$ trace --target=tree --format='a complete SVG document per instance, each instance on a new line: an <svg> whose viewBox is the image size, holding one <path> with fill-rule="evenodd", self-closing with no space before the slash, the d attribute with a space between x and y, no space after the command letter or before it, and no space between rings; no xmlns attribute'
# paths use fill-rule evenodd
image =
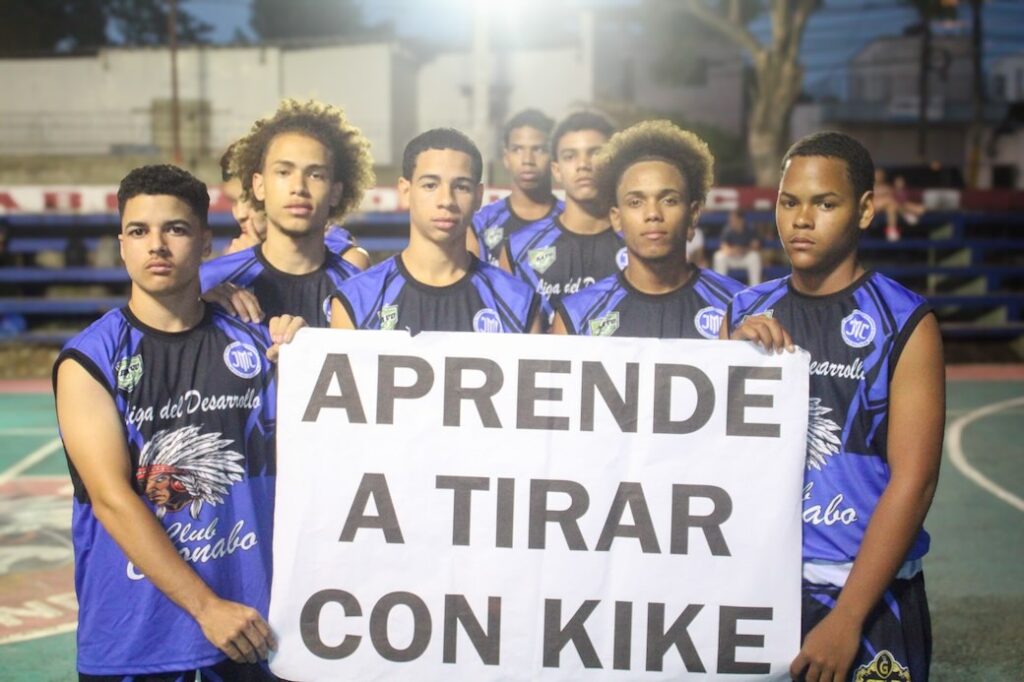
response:
<svg viewBox="0 0 1024 682"><path fill-rule="evenodd" d="M763 46L747 27L752 13L758 6L748 0L718 0L710 4L703 0L686 0L688 8L695 17L747 52L751 56L753 64L752 96L747 128L747 144L757 184L763 186L777 185L780 175L779 164L788 142L789 121L793 108L803 90L803 68L799 62L800 43L809 17L820 5L820 0L771 0L769 7L771 22L771 43Z"/></svg>
<svg viewBox="0 0 1024 682"><path fill-rule="evenodd" d="M170 0L105 0L107 16L114 31L120 38L120 44L133 46L148 45L163 45L168 43L168 7ZM184 2L179 2L176 13L177 38L179 43L205 43L214 27L197 19L180 6Z"/></svg>
<svg viewBox="0 0 1024 682"><path fill-rule="evenodd" d="M341 37L361 34L367 30L361 7L353 0L290 0L286 2L279 0L252 0L250 24L257 36L264 40L288 40L292 39Z"/></svg>
<svg viewBox="0 0 1024 682"><path fill-rule="evenodd" d="M0 54L16 54L69 51L90 48L107 44L106 27L105 0L6 0L0 3Z"/></svg>

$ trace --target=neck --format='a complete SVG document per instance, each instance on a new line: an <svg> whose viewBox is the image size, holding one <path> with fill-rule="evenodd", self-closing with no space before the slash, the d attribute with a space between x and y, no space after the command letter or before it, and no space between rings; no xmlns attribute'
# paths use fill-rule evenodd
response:
<svg viewBox="0 0 1024 682"><path fill-rule="evenodd" d="M471 257L465 246L465 237L463 232L461 239L449 239L443 242L435 242L422 238L413 228L410 235L409 245L401 252L402 260L410 275L419 282L431 286L445 286L455 283L464 277L471 263Z"/></svg>
<svg viewBox="0 0 1024 682"><path fill-rule="evenodd" d="M847 259L840 262L838 266L819 271L793 270L791 277L792 286L799 292L810 295L819 296L829 295L841 291L849 286L865 273L865 268L860 264L854 254Z"/></svg>
<svg viewBox="0 0 1024 682"><path fill-rule="evenodd" d="M562 225L571 232L588 235L600 233L610 228L610 223L606 214L601 213L597 207L596 202L579 202L567 196L565 204L565 209L561 215Z"/></svg>
<svg viewBox="0 0 1024 682"><path fill-rule="evenodd" d="M520 217L530 221L539 220L548 214L554 203L549 183L529 192L519 188L518 186L514 186L509 197L509 204L514 213Z"/></svg>
<svg viewBox="0 0 1024 682"><path fill-rule="evenodd" d="M172 333L186 331L198 325L205 313L205 306L199 297L199 277L183 291L165 296L157 297L143 291L133 284L128 303L128 307L136 318L147 326L160 331Z"/></svg>
<svg viewBox="0 0 1024 682"><path fill-rule="evenodd" d="M303 275L317 270L323 265L325 258L325 249L323 239L323 231L312 230L304 234L296 234L286 233L273 226L268 226L267 240L261 246L263 255L270 264L279 271L295 275Z"/></svg>
<svg viewBox="0 0 1024 682"><path fill-rule="evenodd" d="M644 260L630 252L628 264L624 271L624 275L627 281L637 290L648 294L662 294L674 291L688 283L696 274L696 268L685 261L683 253L656 260Z"/></svg>

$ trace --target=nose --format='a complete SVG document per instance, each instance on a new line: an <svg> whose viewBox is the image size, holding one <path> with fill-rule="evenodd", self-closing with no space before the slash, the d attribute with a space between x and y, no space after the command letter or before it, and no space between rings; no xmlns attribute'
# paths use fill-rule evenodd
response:
<svg viewBox="0 0 1024 682"><path fill-rule="evenodd" d="M809 204L802 204L796 213L793 223L795 228L807 229L812 228L814 224L813 215L813 206Z"/></svg>
<svg viewBox="0 0 1024 682"><path fill-rule="evenodd" d="M161 253L167 251L167 246L166 235L164 231L160 229L153 229L149 231L148 238L149 253Z"/></svg>
<svg viewBox="0 0 1024 682"><path fill-rule="evenodd" d="M301 196L308 196L308 181L305 173L301 172L293 172L291 174L289 192Z"/></svg>
<svg viewBox="0 0 1024 682"><path fill-rule="evenodd" d="M645 213L644 218L646 222L662 222L663 218L662 208L659 201L648 201L645 206Z"/></svg>
<svg viewBox="0 0 1024 682"><path fill-rule="evenodd" d="M455 192L454 186L446 184L442 184L437 193L437 204L439 208L449 209L454 211L456 207Z"/></svg>

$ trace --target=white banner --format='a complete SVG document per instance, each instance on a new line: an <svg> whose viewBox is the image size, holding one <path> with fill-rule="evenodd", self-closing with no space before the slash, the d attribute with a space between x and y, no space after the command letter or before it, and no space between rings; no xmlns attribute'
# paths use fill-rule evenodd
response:
<svg viewBox="0 0 1024 682"><path fill-rule="evenodd" d="M277 494L270 622L280 641L270 665L276 674L291 680L537 680L788 679L788 665L799 649L801 504L808 397L808 354L768 355L742 342L426 333L411 337L403 333L308 329L283 350L280 361Z"/></svg>

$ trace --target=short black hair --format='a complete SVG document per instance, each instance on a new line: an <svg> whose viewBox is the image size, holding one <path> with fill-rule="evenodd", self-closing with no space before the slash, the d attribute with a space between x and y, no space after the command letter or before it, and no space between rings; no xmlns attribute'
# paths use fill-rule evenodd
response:
<svg viewBox="0 0 1024 682"><path fill-rule="evenodd" d="M573 112L557 124L551 137L551 144L552 154L557 157L559 141L568 133L587 130L594 130L609 138L615 133L615 126L608 117L598 111L590 110Z"/></svg>
<svg viewBox="0 0 1024 682"><path fill-rule="evenodd" d="M187 171L173 165L162 164L142 166L133 170L122 179L117 192L119 214L123 216L125 206L128 200L140 195L169 195L179 198L189 206L200 222L200 226L204 228L208 227L209 194L206 185Z"/></svg>
<svg viewBox="0 0 1024 682"><path fill-rule="evenodd" d="M509 142L512 131L519 128L528 127L535 129L541 132L546 136L550 136L552 130L556 122L539 110L534 108L528 108L517 113L508 120L505 125L503 131L503 138L505 147L508 147Z"/></svg>
<svg viewBox="0 0 1024 682"><path fill-rule="evenodd" d="M792 157L820 156L839 159L845 162L848 176L858 201L867 192L872 191L874 186L874 163L868 150L856 139L843 133L832 131L825 131L806 136L792 145L784 157L781 166L783 173Z"/></svg>
<svg viewBox="0 0 1024 682"><path fill-rule="evenodd" d="M236 176L232 171L232 159L237 143L235 142L229 145L220 158L219 163L221 171L221 176L222 182L227 182Z"/></svg>
<svg viewBox="0 0 1024 682"><path fill-rule="evenodd" d="M417 158L423 152L429 150L453 150L467 154L471 160L471 170L474 182L478 183L482 180L483 168L483 162L481 154L474 142L466 135L460 131L452 128L434 128L418 135L407 144L403 154L402 177L411 181L414 173Z"/></svg>
<svg viewBox="0 0 1024 682"><path fill-rule="evenodd" d="M703 203L713 181L714 158L707 144L694 133L682 129L667 120L641 122L613 135L597 158L595 172L598 191L602 206L609 209L617 204L617 186L626 171L637 162L649 160L661 160L677 168L685 181L688 201L696 201Z"/></svg>

